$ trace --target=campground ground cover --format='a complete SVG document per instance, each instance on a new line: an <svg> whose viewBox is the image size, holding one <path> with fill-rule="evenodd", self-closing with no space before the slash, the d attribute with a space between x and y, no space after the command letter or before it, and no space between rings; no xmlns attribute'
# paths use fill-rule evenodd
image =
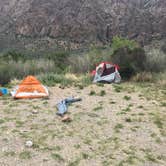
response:
<svg viewBox="0 0 166 166"><path fill-rule="evenodd" d="M118 85L112 84L105 84L104 86L92 85L82 88L72 86L72 87L59 88L59 86L49 87L50 95L50 99L17 100L13 100L10 96L4 96L0 98L0 160L0 165L13 166L13 165L26 166L34 165L51 166L78 166L111 166L109 165L117 166L140 165L161 166L166 164L166 106L166 90L165 86L149 83L139 84L127 82ZM56 115L56 103L65 98L70 96L81 97L82 101L73 104L69 106L68 113L72 120L69 124L61 122L61 118ZM32 140L34 144L31 148L26 147L25 142L29 140Z"/></svg>

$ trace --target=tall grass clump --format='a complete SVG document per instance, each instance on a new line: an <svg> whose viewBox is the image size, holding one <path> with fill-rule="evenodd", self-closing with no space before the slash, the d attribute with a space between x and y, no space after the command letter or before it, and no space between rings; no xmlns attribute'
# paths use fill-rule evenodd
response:
<svg viewBox="0 0 166 166"><path fill-rule="evenodd" d="M92 83L92 80L90 75L89 74L81 75L77 75L66 73L68 74L48 73L47 74L45 73L46 74L41 74L37 76L40 81L44 84L48 86L56 86L54 85L59 84L65 87L66 86L74 85L76 86L83 87L87 86Z"/></svg>
<svg viewBox="0 0 166 166"><path fill-rule="evenodd" d="M166 70L166 53L165 53L161 50L156 48L152 48L146 51L147 56L146 69L147 71L156 72L161 72Z"/></svg>
<svg viewBox="0 0 166 166"><path fill-rule="evenodd" d="M9 67L9 65L4 63L0 62L0 87L1 85L4 86L4 85L9 83L12 75L13 75L13 71L12 68Z"/></svg>
<svg viewBox="0 0 166 166"><path fill-rule="evenodd" d="M18 52L14 50L10 50L1 55L1 59L6 62L12 61L16 62L20 61L25 62L25 61L28 59L26 58L31 59L26 56L26 55L20 52Z"/></svg>
<svg viewBox="0 0 166 166"><path fill-rule="evenodd" d="M42 74L38 76L38 79L44 84L48 86L53 86L57 84L60 84L64 86L72 85L74 81L74 80L71 79L66 77L64 74L57 74L53 73L50 73L46 74Z"/></svg>
<svg viewBox="0 0 166 166"><path fill-rule="evenodd" d="M88 72L94 69L96 65L100 63L101 61L105 61L110 60L110 56L108 55L110 55L109 51L110 53L110 48L106 47L107 48L99 48L92 46L94 47L91 47L89 51L88 51L82 55L73 55L68 58L69 61L70 71L76 73L83 73Z"/></svg>
<svg viewBox="0 0 166 166"><path fill-rule="evenodd" d="M69 63L68 62L68 58L70 54L68 51L60 51L51 53L45 55L45 58L54 63L54 67L56 68L57 72L61 72L65 70L67 67Z"/></svg>
<svg viewBox="0 0 166 166"><path fill-rule="evenodd" d="M67 58L69 54L68 52L60 52L48 54L42 57L38 58L35 55L34 57L25 55L21 53L14 51L9 51L1 55L0 56L0 84L3 85L4 85L10 82L10 80L15 78L20 79L28 75L38 75L42 73L60 73L64 72L67 67Z"/></svg>
<svg viewBox="0 0 166 166"><path fill-rule="evenodd" d="M37 60L33 59L35 60L28 60L24 62L20 61L16 62L12 60L8 61L9 62L1 61L0 64L0 84L4 85L5 84L9 83L11 79L18 78L16 79L21 79L26 76L29 75L36 75L42 73L52 72L55 71L54 63L51 62L47 60L41 59Z"/></svg>
<svg viewBox="0 0 166 166"><path fill-rule="evenodd" d="M155 80L154 79L154 75L150 72L140 72L142 73L138 73L131 78L132 81L137 82L154 82Z"/></svg>

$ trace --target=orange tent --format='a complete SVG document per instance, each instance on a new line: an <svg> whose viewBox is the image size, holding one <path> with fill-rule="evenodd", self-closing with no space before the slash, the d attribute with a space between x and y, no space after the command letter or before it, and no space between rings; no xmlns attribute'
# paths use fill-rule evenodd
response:
<svg viewBox="0 0 166 166"><path fill-rule="evenodd" d="M48 89L39 82L41 81L39 81L33 76L27 76L20 84L20 85L15 88L11 93L13 97L17 99L22 98L38 98L47 97L49 96Z"/></svg>

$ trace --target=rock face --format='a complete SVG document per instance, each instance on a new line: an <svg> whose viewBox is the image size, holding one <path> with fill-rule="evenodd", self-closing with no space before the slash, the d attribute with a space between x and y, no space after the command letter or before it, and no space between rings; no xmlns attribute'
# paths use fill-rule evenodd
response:
<svg viewBox="0 0 166 166"><path fill-rule="evenodd" d="M156 37L158 39L166 37L166 0L4 0L0 0L0 48L5 47L9 47L13 45L21 46L32 49L35 44L39 47L51 48L60 45L76 49L82 45L92 43L103 43L110 42L113 36L120 35L131 39L135 39L144 45Z"/></svg>

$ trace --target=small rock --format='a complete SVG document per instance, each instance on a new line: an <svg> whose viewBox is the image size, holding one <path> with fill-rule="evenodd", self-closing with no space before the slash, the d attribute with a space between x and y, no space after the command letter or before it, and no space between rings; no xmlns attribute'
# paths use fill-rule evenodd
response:
<svg viewBox="0 0 166 166"><path fill-rule="evenodd" d="M38 114L38 110L33 110L32 113L34 114Z"/></svg>
<svg viewBox="0 0 166 166"><path fill-rule="evenodd" d="M32 147L33 146L33 142L31 141L26 141L26 144L25 142L26 147Z"/></svg>
<svg viewBox="0 0 166 166"><path fill-rule="evenodd" d="M50 160L48 158L44 158L43 161L44 162L46 162Z"/></svg>
<svg viewBox="0 0 166 166"><path fill-rule="evenodd" d="M58 87L61 89L65 89L65 87L61 85Z"/></svg>
<svg viewBox="0 0 166 166"><path fill-rule="evenodd" d="M62 122L71 122L71 118L67 115L66 115L62 117Z"/></svg>

